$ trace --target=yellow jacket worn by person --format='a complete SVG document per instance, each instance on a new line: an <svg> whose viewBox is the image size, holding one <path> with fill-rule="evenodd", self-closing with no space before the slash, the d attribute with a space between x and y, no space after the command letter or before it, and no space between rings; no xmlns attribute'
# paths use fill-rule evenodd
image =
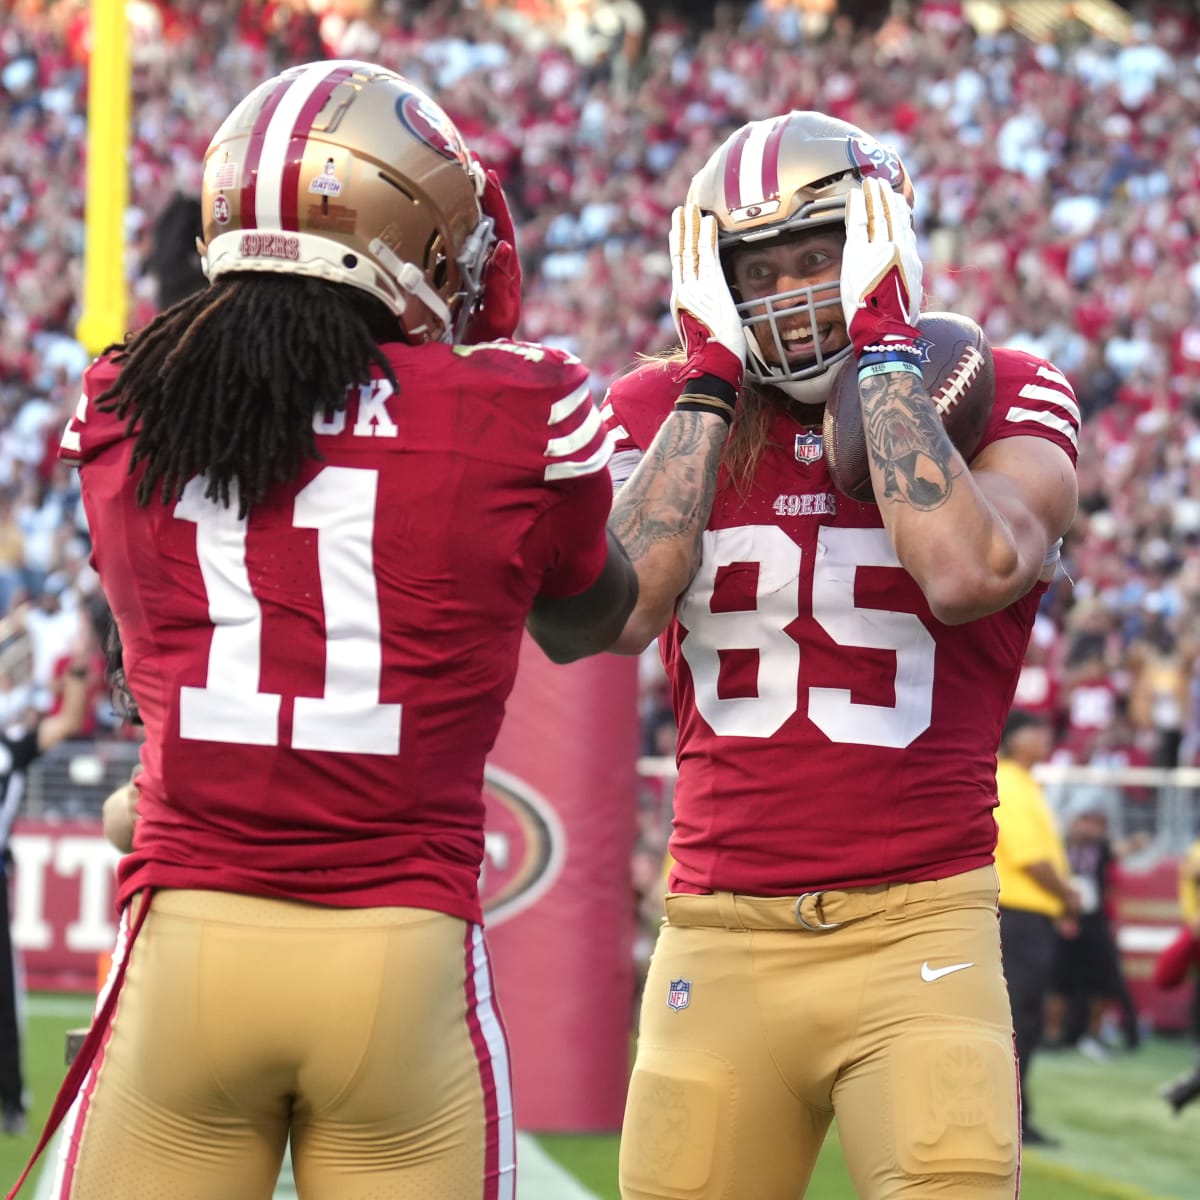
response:
<svg viewBox="0 0 1200 1200"><path fill-rule="evenodd" d="M1200 877L1200 840L1196 840L1180 861L1179 890L1179 901L1182 919L1187 924L1193 923L1200 914L1200 887L1197 882Z"/></svg>
<svg viewBox="0 0 1200 1200"><path fill-rule="evenodd" d="M1053 864L1063 877L1069 877L1070 872L1065 850L1051 811L1041 788L1029 770L1013 760L1001 759L997 767L998 807L995 812L998 829L995 863L1000 883L999 906L1036 912L1056 918L1064 913L1063 902L1031 877L1025 868L1041 860Z"/></svg>

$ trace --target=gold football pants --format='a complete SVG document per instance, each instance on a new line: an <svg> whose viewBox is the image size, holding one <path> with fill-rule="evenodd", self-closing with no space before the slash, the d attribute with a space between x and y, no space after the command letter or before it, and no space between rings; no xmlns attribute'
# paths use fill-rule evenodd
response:
<svg viewBox="0 0 1200 1200"><path fill-rule="evenodd" d="M637 1056L625 1113L620 1159L622 1200L796 1200L805 1188L834 1115L851 1177L862 1200L1014 1200L1019 1170L1019 1099L1011 1020L1002 970L994 870L990 867L943 880L777 898L671 895L643 994Z"/></svg>
<svg viewBox="0 0 1200 1200"><path fill-rule="evenodd" d="M337 909L217 892L167 891L155 893L145 922L132 947L112 1026L66 1120L56 1169L55 1200L270 1200L288 1136L300 1200L369 1200L397 1196L443 1200L511 1200L514 1195L514 1133L508 1059L481 928L433 911L408 908Z"/></svg>

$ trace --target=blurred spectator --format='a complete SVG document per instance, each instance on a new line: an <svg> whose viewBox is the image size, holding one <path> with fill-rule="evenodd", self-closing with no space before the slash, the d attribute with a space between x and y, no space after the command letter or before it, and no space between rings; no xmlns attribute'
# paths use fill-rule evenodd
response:
<svg viewBox="0 0 1200 1200"><path fill-rule="evenodd" d="M1053 991L1063 1001L1062 1026L1047 1038L1057 1044L1074 1046L1084 1055L1103 1061L1110 1056L1102 1028L1110 1007L1116 1008L1125 1048L1133 1050L1140 1044L1139 1017L1124 974L1112 921L1111 890L1120 859L1147 844L1146 834L1114 843L1110 838L1109 818L1103 797L1085 792L1067 807L1064 843L1072 883L1080 899L1078 919L1059 930Z"/></svg>
<svg viewBox="0 0 1200 1200"><path fill-rule="evenodd" d="M1115 70L1119 99L1127 111L1134 112L1140 110L1164 82L1175 74L1175 62L1163 47L1155 44L1153 29L1146 21L1139 21L1130 28L1130 42L1117 53L1115 61Z"/></svg>
<svg viewBox="0 0 1200 1200"><path fill-rule="evenodd" d="M55 665L82 634L85 624L78 600L63 574L57 573L47 578L33 600L19 608L13 615L28 636L31 650L31 681L33 685L33 700L40 710L48 708Z"/></svg>
<svg viewBox="0 0 1200 1200"><path fill-rule="evenodd" d="M177 194L167 204L155 223L151 251L145 266L156 282L157 308L165 309L207 284L196 245L203 232L199 198Z"/></svg>
<svg viewBox="0 0 1200 1200"><path fill-rule="evenodd" d="M1156 986L1163 989L1177 988L1190 978L1196 995L1194 1035L1200 1039L1200 913L1196 906L1197 890L1200 886L1200 841L1196 841L1181 865L1181 913L1183 920L1177 935L1155 961L1153 980ZM1200 1095L1200 1057L1192 1069L1163 1087L1161 1093L1176 1114Z"/></svg>
<svg viewBox="0 0 1200 1200"><path fill-rule="evenodd" d="M1181 920L1185 926L1194 927L1200 922L1200 838L1190 846L1188 853L1181 858L1179 865L1179 876L1178 897ZM1200 977L1193 984L1191 1031L1193 1038L1200 1044Z"/></svg>
<svg viewBox="0 0 1200 1200"><path fill-rule="evenodd" d="M1052 732L1045 719L1015 708L1006 722L999 748L996 867L1000 882L999 905L1002 952L1012 1011L1021 1088L1022 1141L1026 1145L1052 1146L1057 1143L1033 1124L1028 1079L1033 1056L1043 1038L1046 1002L1052 985L1057 947L1056 921L1065 916L1072 922L1080 910L1079 895L1071 884L1066 853L1041 787L1033 777L1032 767L1048 759L1053 745ZM1074 926L1065 922L1061 927L1065 933Z"/></svg>
<svg viewBox="0 0 1200 1200"><path fill-rule="evenodd" d="M0 1129L5 1134L21 1136L26 1132L26 1099L21 1060L20 998L10 928L9 878L12 859L9 847L9 836L23 796L25 775L32 762L62 741L77 734L83 723L89 689L94 681L91 664L84 658L75 658L66 672L62 709L55 715L37 716L25 729L8 726L0 736L0 919Z"/></svg>
<svg viewBox="0 0 1200 1200"><path fill-rule="evenodd" d="M1179 763L1179 752L1190 704L1190 667L1173 631L1165 625L1159 625L1138 643L1136 656L1131 653L1133 672L1129 697L1129 714L1134 727L1148 732L1155 748L1153 766L1174 767Z"/></svg>
<svg viewBox="0 0 1200 1200"><path fill-rule="evenodd" d="M25 539L15 515L13 492L8 488L0 488L0 616L9 611L20 590L25 586Z"/></svg>
<svg viewBox="0 0 1200 1200"><path fill-rule="evenodd" d="M1053 730L1057 728L1060 699L1059 669L1054 657L1058 635L1053 621L1040 612L1035 621L1029 643L1026 650L1013 701L1014 706L1043 717Z"/></svg>
<svg viewBox="0 0 1200 1200"><path fill-rule="evenodd" d="M645 755L669 754L674 757L674 748L664 727L668 722L673 725L674 719L669 684L657 643L652 643L638 658L639 711L643 736L641 753ZM664 743L666 738L667 749L659 749Z"/></svg>

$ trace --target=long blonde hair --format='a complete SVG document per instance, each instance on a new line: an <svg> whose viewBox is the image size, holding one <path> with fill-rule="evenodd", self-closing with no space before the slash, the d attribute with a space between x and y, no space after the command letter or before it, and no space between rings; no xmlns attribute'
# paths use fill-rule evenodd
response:
<svg viewBox="0 0 1200 1200"><path fill-rule="evenodd" d="M746 499L762 456L770 445L770 428L776 414L792 404L782 392L745 382L741 390L737 410L724 451L723 460L728 485L732 486L742 500ZM681 347L655 355L639 355L641 361L681 364L686 360Z"/></svg>

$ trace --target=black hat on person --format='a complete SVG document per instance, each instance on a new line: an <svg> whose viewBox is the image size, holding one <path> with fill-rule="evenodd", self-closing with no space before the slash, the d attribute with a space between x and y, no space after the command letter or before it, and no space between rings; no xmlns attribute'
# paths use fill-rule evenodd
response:
<svg viewBox="0 0 1200 1200"><path fill-rule="evenodd" d="M1001 738L1002 743L1006 742L1022 730L1032 726L1043 727L1047 726L1048 722L1044 716L1021 708L1012 708L1005 722Z"/></svg>

